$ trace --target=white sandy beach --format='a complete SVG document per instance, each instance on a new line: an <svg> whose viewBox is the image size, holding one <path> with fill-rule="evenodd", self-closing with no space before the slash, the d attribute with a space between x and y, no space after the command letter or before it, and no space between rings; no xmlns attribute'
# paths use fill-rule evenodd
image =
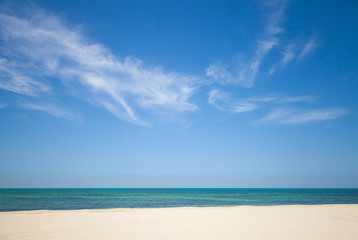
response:
<svg viewBox="0 0 358 240"><path fill-rule="evenodd" d="M153 209L119 209L97 210L28 211L14 212L0 212L0 239L9 240L42 239L46 240L113 239L131 239L135 240L144 239L154 240L169 239L207 239L255 239L259 240L264 239L283 240L294 239L349 240L358 239L358 205L323 205L311 206L278 206L258 207L254 206L220 207L167 208Z"/></svg>

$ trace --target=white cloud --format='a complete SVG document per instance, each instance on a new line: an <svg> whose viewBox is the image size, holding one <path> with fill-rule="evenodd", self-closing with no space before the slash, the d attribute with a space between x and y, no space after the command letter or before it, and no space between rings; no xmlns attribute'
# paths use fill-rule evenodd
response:
<svg viewBox="0 0 358 240"><path fill-rule="evenodd" d="M246 87L251 87L254 85L255 79L261 65L264 58L274 46L278 44L277 39L273 39L268 41L260 42L257 49L256 48L256 53L253 59L249 63L245 65L240 69L239 70L238 75L237 82Z"/></svg>
<svg viewBox="0 0 358 240"><path fill-rule="evenodd" d="M211 77L220 82L223 84L232 82L233 81L232 77L233 78L232 74L223 66L218 63L214 64L210 64L209 66L206 70L206 75Z"/></svg>
<svg viewBox="0 0 358 240"><path fill-rule="evenodd" d="M216 63L214 64L210 64L206 71L207 76L209 76L213 78L221 83L228 84L238 84L248 88L253 86L262 63L265 57L278 43L278 39L276 35L284 31L280 26L281 20L288 1L275 0L277 1L271 1L265 2L265 5L269 7L270 13L267 18L266 21L265 37L261 40L257 41L257 46L253 55L250 60L243 64L237 65L233 67L228 68Z"/></svg>
<svg viewBox="0 0 358 240"><path fill-rule="evenodd" d="M10 62L3 58L0 58L0 88L9 91L28 96L37 96L41 94L49 92L52 89L47 85L39 81L34 80L29 76L20 73L19 71L20 65L19 67L15 66L12 62Z"/></svg>
<svg viewBox="0 0 358 240"><path fill-rule="evenodd" d="M277 69L281 69L283 68L290 62L294 59L295 55L295 44L291 44L287 45L282 53L282 59L270 69L269 74L272 75Z"/></svg>
<svg viewBox="0 0 358 240"><path fill-rule="evenodd" d="M316 48L317 48L318 44L317 37L314 37L309 40L309 41L305 43L299 56L298 59L302 59L304 57Z"/></svg>
<svg viewBox="0 0 358 240"><path fill-rule="evenodd" d="M189 101L195 90L197 78L165 71L159 68L145 67L141 60L129 56L122 61L112 54L110 50L99 44L91 43L77 30L64 26L56 17L37 12L30 18L22 18L17 16L0 13L0 36L3 46L0 50L2 57L0 64L0 88L20 94L34 97L46 94L53 94L52 83L47 79L54 77L61 80L67 88L72 86L71 91L77 90L77 94L86 100L98 106L103 107L118 117L137 124L146 124L138 115L139 111L156 112L164 111L175 112L184 112L197 110L197 106Z"/></svg>
<svg viewBox="0 0 358 240"><path fill-rule="evenodd" d="M217 89L209 91L208 103L212 105L219 110L234 113L240 113L253 111L258 109L267 104L279 106L288 103L304 103L309 104L314 102L315 98L309 95L298 96L276 97L272 96L268 97L262 97L240 98L242 99L233 98L231 94L227 92ZM279 108L271 112L261 119L253 122L253 125L276 124L296 124L308 122L329 120L338 118L348 113L347 110L340 108L332 108L308 110L298 110L291 108Z"/></svg>
<svg viewBox="0 0 358 240"><path fill-rule="evenodd" d="M166 71L160 68L146 67L142 61L134 57L120 58L112 54L110 50L100 44L93 43L77 29L72 29L63 25L57 18L37 11L29 18L21 17L5 13L0 11L0 88L9 91L40 100L42 96L61 97L65 94L72 94L106 110L121 119L140 125L151 125L141 115L155 114L159 115L166 114L172 119L177 113L195 111L198 107L189 100L202 82L196 77ZM265 58L280 42L279 35L285 31L280 25L288 1L269 1L264 4L270 8L270 13L266 18L266 25L264 35L261 41L257 41L257 46L248 62L230 67L218 63L209 65L206 71L206 75L223 84L238 84L248 88L253 86ZM249 112L258 109L265 103L275 104L305 102L310 104L315 100L312 96L235 98L226 92L217 89L210 92L208 102L219 110L235 113ZM254 124L269 123L289 124L337 118L346 113L341 109L328 109L307 111L285 110L280 109L272 112ZM283 50L281 60L270 70L270 74L292 62L294 58L301 59L317 47L317 38L313 37L303 45L299 45L295 42L287 45ZM77 116L60 104L56 105L44 102L35 104L31 103L21 105L25 108L45 112L56 117L72 119ZM51 81L59 81L65 91L58 92L58 84Z"/></svg>
<svg viewBox="0 0 358 240"><path fill-rule="evenodd" d="M251 98L237 99L233 99L229 93L216 89L209 92L209 96L208 103L212 105L221 111L225 111L234 113L238 113L247 112L255 110L259 107L258 103L261 102L269 102L274 100L274 98L272 97L260 98Z"/></svg>
<svg viewBox="0 0 358 240"><path fill-rule="evenodd" d="M318 121L322 121L336 119L348 113L348 111L344 109L338 108L330 108L326 109L320 109L301 111L296 110L292 109L277 109L271 112L263 118L253 123L254 125L261 124L296 124L310 122Z"/></svg>
<svg viewBox="0 0 358 240"><path fill-rule="evenodd" d="M222 111L225 111L234 113L238 113L252 111L256 109L257 107L254 103L250 102L240 101L232 101L229 94L225 92L223 92L219 90L213 90L209 92L209 97L208 102L218 109Z"/></svg>
<svg viewBox="0 0 358 240"><path fill-rule="evenodd" d="M294 60L300 60L315 49L318 46L317 37L312 37L309 41L303 44L299 44L298 41L296 41L285 46L284 50L282 52L282 59L272 66L269 72L270 75L274 74L277 70L283 69L288 64Z"/></svg>
<svg viewBox="0 0 358 240"><path fill-rule="evenodd" d="M230 93L217 89L213 89L209 93L208 103L212 105L218 109L218 110L230 112L234 113L238 113L252 111L258 109L262 104L281 105L287 103L312 103L316 100L314 97L309 95L297 96L292 96L280 97L276 96L258 97L240 98L242 99L234 98ZM283 112L278 111L276 114L282 114Z"/></svg>
<svg viewBox="0 0 358 240"><path fill-rule="evenodd" d="M254 125L258 124L271 123L275 122L280 119L284 118L289 115L293 113L294 111L295 110L290 110L278 109L270 113L263 118L253 123Z"/></svg>
<svg viewBox="0 0 358 240"><path fill-rule="evenodd" d="M305 112L298 113L288 118L284 121L284 123L291 124L308 122L313 121L322 121L327 120L334 119L338 118L347 113L348 112L344 109L333 108L331 109L326 109L312 110Z"/></svg>
<svg viewBox="0 0 358 240"><path fill-rule="evenodd" d="M67 109L63 108L59 108L58 105L48 104L49 103L45 104L41 103L42 104L29 103L25 103L20 105L21 107L26 109L38 111L46 113L55 117L67 119L74 119L78 116Z"/></svg>
<svg viewBox="0 0 358 240"><path fill-rule="evenodd" d="M206 70L206 75L212 78L222 84L237 84L248 88L253 87L261 67L266 57L275 47L279 48L282 43L279 36L284 33L284 28L281 26L284 18L284 14L289 0L273 0L271 1L263 1L263 6L268 9L265 21L265 27L264 36L261 40L257 41L257 45L253 55L245 62L240 64L234 63L228 66L220 63L212 63ZM269 75L273 75L276 71L284 68L291 62L296 59L300 60L301 59L312 51L318 46L317 41L317 37L314 37L304 44L300 44L295 41L288 44L283 48L282 54L282 58L270 68Z"/></svg>
<svg viewBox="0 0 358 240"><path fill-rule="evenodd" d="M270 8L271 11L267 19L266 32L271 35L275 35L276 34L281 33L285 30L280 26L281 20L282 22L282 17L286 8L286 6L288 2L288 0L273 0L269 1L264 1L263 3Z"/></svg>
<svg viewBox="0 0 358 240"><path fill-rule="evenodd" d="M238 84L248 88L253 86L263 60L266 55L270 52L272 48L278 44L277 39L273 38L271 40L263 41L259 42L255 54L251 60L246 63L238 65L232 68L228 68L224 66L219 63L211 64L209 66L206 70L206 75L211 77L223 84Z"/></svg>

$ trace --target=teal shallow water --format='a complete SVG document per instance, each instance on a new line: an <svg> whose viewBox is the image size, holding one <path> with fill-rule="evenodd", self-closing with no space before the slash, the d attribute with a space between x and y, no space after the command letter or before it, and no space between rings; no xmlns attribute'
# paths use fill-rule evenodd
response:
<svg viewBox="0 0 358 240"><path fill-rule="evenodd" d="M38 210L43 209L59 210L70 209L94 209L117 208L147 208L170 207L207 206L235 206L244 205L263 206L274 205L339 204L358 204L358 189L0 189L0 211Z"/></svg>

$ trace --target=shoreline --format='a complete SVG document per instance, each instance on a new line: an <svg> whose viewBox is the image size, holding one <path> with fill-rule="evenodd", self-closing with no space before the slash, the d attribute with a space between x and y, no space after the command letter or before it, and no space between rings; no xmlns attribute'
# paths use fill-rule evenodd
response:
<svg viewBox="0 0 358 240"><path fill-rule="evenodd" d="M185 206L163 207L126 207L120 208L122 207L114 208L91 208L69 209L41 209L23 210L1 211L0 210L0 215L3 213L29 212L33 212L36 211L40 212L45 211L51 212L52 211L94 211L119 210L139 210L162 209L182 209L189 208L187 209L196 208L225 208L248 207L259 207L257 208L264 207L294 207L317 206L326 206L357 205L358 207L358 203L335 203L331 204L327 203L329 204L293 204L271 205L227 205L199 206Z"/></svg>
<svg viewBox="0 0 358 240"><path fill-rule="evenodd" d="M286 205L264 206L248 206L192 207L146 208L79 209L75 210L40 210L22 211L0 212L0 238L8 240L13 239L25 240L30 239L143 239L220 239L300 239L341 239L353 239L358 236L358 204L324 204L322 205Z"/></svg>

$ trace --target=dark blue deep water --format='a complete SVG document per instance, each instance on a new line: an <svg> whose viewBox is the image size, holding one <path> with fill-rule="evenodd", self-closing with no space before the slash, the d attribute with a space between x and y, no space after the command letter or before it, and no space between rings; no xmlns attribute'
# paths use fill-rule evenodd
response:
<svg viewBox="0 0 358 240"><path fill-rule="evenodd" d="M230 206L249 205L256 206L279 205L331 204L358 204L358 189L0 189L0 211L38 210L41 209L60 210L69 209L94 209L117 208L147 208L170 207L205 206Z"/></svg>

